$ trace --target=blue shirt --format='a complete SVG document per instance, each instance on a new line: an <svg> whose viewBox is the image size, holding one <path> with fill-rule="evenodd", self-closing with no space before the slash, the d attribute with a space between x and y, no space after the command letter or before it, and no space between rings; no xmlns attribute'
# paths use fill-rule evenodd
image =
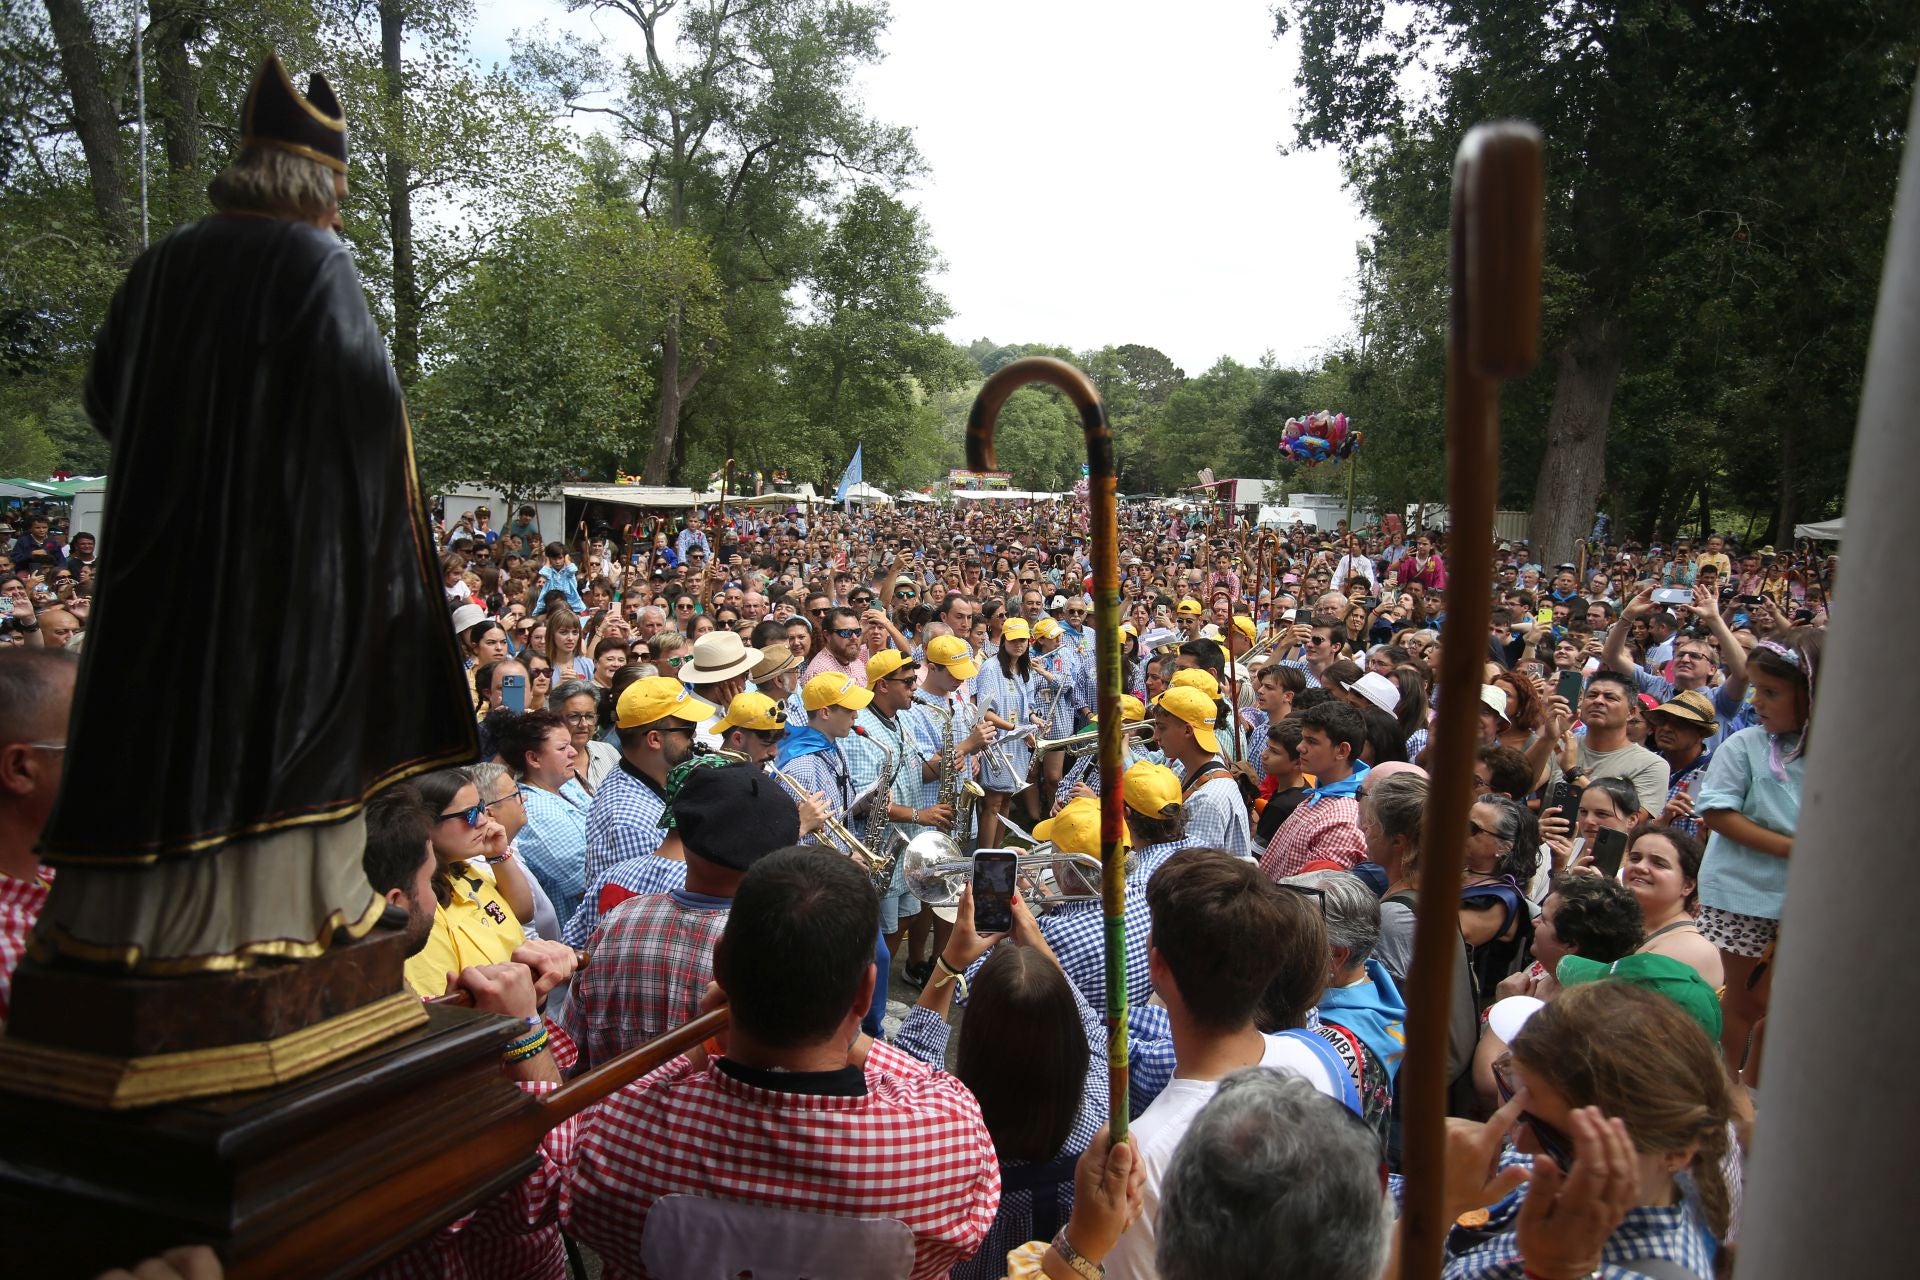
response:
<svg viewBox="0 0 1920 1280"><path fill-rule="evenodd" d="M538 787L522 785L520 789L528 820L515 842L525 864L552 901L558 920L568 921L578 907L586 886L585 867L587 817L593 800L577 780L570 777L557 794Z"/></svg>
<svg viewBox="0 0 1920 1280"><path fill-rule="evenodd" d="M1766 829L1790 835L1796 831L1806 761L1804 755L1785 760L1798 735L1777 741L1758 725L1735 732L1715 750L1695 806L1698 814L1716 810L1737 812ZM1790 860L1761 852L1714 831L1709 836L1698 883L1701 904L1743 915L1773 920L1781 917ZM1784 779L1774 776L1770 759L1777 756L1783 764Z"/></svg>

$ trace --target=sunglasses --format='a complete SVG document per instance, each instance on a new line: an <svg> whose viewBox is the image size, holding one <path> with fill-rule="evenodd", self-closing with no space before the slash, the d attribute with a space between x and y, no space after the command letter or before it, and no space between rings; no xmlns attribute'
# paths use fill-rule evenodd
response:
<svg viewBox="0 0 1920 1280"><path fill-rule="evenodd" d="M1542 1151L1558 1165L1562 1171L1570 1171L1574 1160L1574 1143L1571 1136L1524 1110L1519 1117L1520 1122L1528 1127ZM1492 1063L1491 1071L1502 1106L1510 1101L1518 1091L1513 1078L1511 1053L1502 1055Z"/></svg>
<svg viewBox="0 0 1920 1280"><path fill-rule="evenodd" d="M1327 918L1326 897L1325 890L1317 886L1307 886L1278 882L1278 887L1312 900L1316 905L1324 923Z"/></svg>
<svg viewBox="0 0 1920 1280"><path fill-rule="evenodd" d="M437 821L442 822L457 818L462 820L468 828L478 828L486 819L489 805L475 805L463 810L443 813L438 816Z"/></svg>
<svg viewBox="0 0 1920 1280"><path fill-rule="evenodd" d="M859 628L837 628L832 631L833 634L841 638L857 638L861 633Z"/></svg>
<svg viewBox="0 0 1920 1280"><path fill-rule="evenodd" d="M766 745L775 745L781 742L786 734L786 730L783 728L774 730L749 730L757 740Z"/></svg>

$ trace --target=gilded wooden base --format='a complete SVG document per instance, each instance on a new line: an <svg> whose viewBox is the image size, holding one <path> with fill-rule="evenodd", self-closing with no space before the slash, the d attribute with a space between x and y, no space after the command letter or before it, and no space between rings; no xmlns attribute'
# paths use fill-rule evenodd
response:
<svg viewBox="0 0 1920 1280"><path fill-rule="evenodd" d="M426 1022L426 1010L418 998L403 992L359 1007L276 1038L146 1056L120 1057L40 1044L15 1037L0 1036L0 1075L9 1091L89 1107L118 1110L268 1088L288 1083Z"/></svg>

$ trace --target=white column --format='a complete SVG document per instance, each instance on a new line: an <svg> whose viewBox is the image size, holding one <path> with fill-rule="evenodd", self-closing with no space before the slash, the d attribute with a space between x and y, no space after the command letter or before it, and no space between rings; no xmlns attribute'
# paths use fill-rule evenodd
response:
<svg viewBox="0 0 1920 1280"><path fill-rule="evenodd" d="M1914 1144L1920 1125L1913 1067L1920 1058L1920 958L1912 947L1920 901L1920 849L1916 848L1915 726L1920 723L1920 681L1906 652L1920 623L1913 541L1920 453L1920 133L1920 100L1915 101L1883 275L1850 474L1836 614L1826 645L1765 1044L1765 1067L1738 1253L1740 1280L1904 1275L1916 1255L1913 1226Z"/></svg>

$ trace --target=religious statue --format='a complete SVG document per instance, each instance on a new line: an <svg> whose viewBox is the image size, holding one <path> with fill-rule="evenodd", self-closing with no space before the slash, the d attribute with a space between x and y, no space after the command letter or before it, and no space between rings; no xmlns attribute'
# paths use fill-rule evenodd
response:
<svg viewBox="0 0 1920 1280"><path fill-rule="evenodd" d="M242 970L267 957L310 958L370 930L384 908L362 871L364 800L398 779L475 758L474 732L417 477L402 393L339 228L348 170L345 116L329 84L316 74L303 97L271 55L244 103L239 155L208 188L216 213L176 230L134 262L100 333L85 393L91 421L114 447L97 596L75 698L64 786L43 838L43 857L58 873L33 939L34 957L151 977Z"/></svg>

